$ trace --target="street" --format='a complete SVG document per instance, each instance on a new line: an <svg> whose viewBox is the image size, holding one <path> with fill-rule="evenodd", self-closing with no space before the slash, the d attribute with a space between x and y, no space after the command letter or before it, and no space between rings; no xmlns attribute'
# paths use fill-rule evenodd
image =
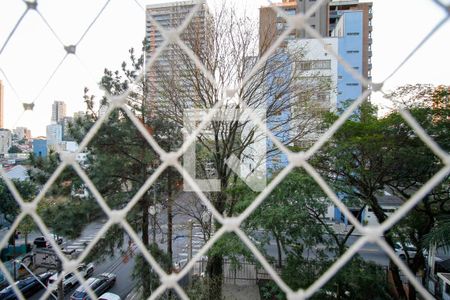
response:
<svg viewBox="0 0 450 300"><path fill-rule="evenodd" d="M132 291L135 286L132 277L135 262L135 258L139 251L134 244L128 244L128 235L124 232L124 244L121 249L115 248L115 256L107 256L98 262L94 262L95 267L93 277L105 272L117 274L117 278L116 282L110 292L117 294L123 299ZM187 263L189 255L190 234L189 221L192 217L187 215L180 210L174 209L173 230L173 262L175 267L181 268ZM65 240L61 247L68 249L81 253L90 242L95 238L96 234L102 227L106 220L99 220L86 226L80 237L75 240ZM387 266L389 262L388 256L375 244L367 244L362 247L358 253L364 260L371 261L383 266ZM158 224L155 234L155 240L161 249L166 251L167 247L166 243L167 235L167 211L163 208L159 208L156 215ZM200 225L193 222L192 229L192 255L196 254L204 244L203 235ZM265 247L266 254L275 259L277 258L277 247L274 239L271 239ZM177 198L175 202L179 206L184 204L189 205L185 195ZM351 246L357 241L360 236L356 235L351 235L347 242L347 246ZM36 237L42 235L38 232L34 232L27 237L31 243ZM74 287L66 292L65 299L69 299L77 287ZM29 299L38 299L44 294L44 290L42 290ZM438 250L438 255L444 258L448 258L448 254L442 253L442 250ZM153 228L151 221L150 224L149 233L151 240ZM255 238L263 235L264 231L257 231ZM18 244L23 243L23 236L16 241ZM324 246L318 245L316 249L323 249ZM252 238L253 242L257 245L256 239ZM305 253L305 255L314 255L314 253ZM40 267L39 272L46 271ZM285 259L284 252L281 257ZM330 256L334 255L330 251ZM125 255L121 253L128 253Z"/></svg>

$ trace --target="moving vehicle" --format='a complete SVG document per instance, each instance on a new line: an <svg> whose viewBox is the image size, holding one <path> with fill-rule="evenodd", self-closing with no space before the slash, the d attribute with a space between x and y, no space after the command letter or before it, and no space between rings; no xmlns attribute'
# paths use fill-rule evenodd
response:
<svg viewBox="0 0 450 300"><path fill-rule="evenodd" d="M69 273L64 276L63 282L64 290L66 291L70 289L75 286L78 282L78 278L76 277L74 273ZM85 278L89 277L93 274L94 270L94 265L91 263L87 265L83 263L77 268L78 272ZM54 274L48 281L48 289L53 290L57 290L58 286L56 282L58 277L58 274Z"/></svg>
<svg viewBox="0 0 450 300"><path fill-rule="evenodd" d="M33 242L34 245L38 248L44 248L51 247L51 245L46 238L47 237L41 236L39 237L37 237ZM60 245L63 243L63 239L60 237L53 236L57 244Z"/></svg>
<svg viewBox="0 0 450 300"><path fill-rule="evenodd" d="M112 273L102 273L96 277L92 277L87 280L87 283L97 296L103 294L111 288L115 283L116 279L116 275ZM88 294L84 287L80 286L72 295L70 299L73 300L85 300L90 299Z"/></svg>
<svg viewBox="0 0 450 300"><path fill-rule="evenodd" d="M16 282L15 284L24 296L26 298L27 298L33 295L44 287L33 275L22 280ZM11 285L0 291L0 299L5 300L20 299L16 295ZM48 272L38 275L39 280L44 284L46 284L48 279L54 274L51 272Z"/></svg>
<svg viewBox="0 0 450 300"><path fill-rule="evenodd" d="M121 300L120 296L117 295L113 293L108 292L103 294L99 297L99 300Z"/></svg>

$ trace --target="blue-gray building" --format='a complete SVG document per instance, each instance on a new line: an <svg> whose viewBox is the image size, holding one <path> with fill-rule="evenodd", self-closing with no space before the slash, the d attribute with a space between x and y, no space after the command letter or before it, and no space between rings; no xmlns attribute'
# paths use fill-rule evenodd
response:
<svg viewBox="0 0 450 300"><path fill-rule="evenodd" d="M338 37L338 53L358 74L363 75L363 11L351 10L346 11L338 11L337 13L340 17L333 32L334 36ZM347 71L342 64L338 64L338 78L337 89L338 93L337 98L337 107L342 108L345 102L354 101L362 94L363 88L362 84Z"/></svg>
<svg viewBox="0 0 450 300"><path fill-rule="evenodd" d="M47 140L45 139L34 139L33 142L33 152L36 158L37 157L46 157L47 155Z"/></svg>

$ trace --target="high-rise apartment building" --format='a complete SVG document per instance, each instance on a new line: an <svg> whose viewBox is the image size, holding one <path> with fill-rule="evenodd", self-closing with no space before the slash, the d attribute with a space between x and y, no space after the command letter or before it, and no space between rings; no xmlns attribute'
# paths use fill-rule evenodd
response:
<svg viewBox="0 0 450 300"><path fill-rule="evenodd" d="M363 16L362 11L354 11L345 11L341 12L340 17L332 33L332 35L338 38L339 44L339 55L360 75L364 75L363 42L363 29L362 22ZM356 100L361 94L363 90L362 84L347 71L342 64L339 64L338 70L337 97L337 107L342 108L350 102Z"/></svg>
<svg viewBox="0 0 450 300"><path fill-rule="evenodd" d="M195 6L199 3L200 7L193 17L187 28L181 33L181 38L194 53L198 53L204 51L207 36L209 17L209 9L205 0L200 0L196 1L182 1L169 3L146 5L146 12L147 17L146 24L146 63L164 41L164 37L151 20L150 16L157 21L160 26L166 29L174 29L180 26L185 20ZM180 54L183 55L181 49L177 46L171 43L165 50L155 63L151 66L146 75L149 86L149 99L152 104L163 101L160 91L162 83L172 82L175 86L179 82L186 65L182 60ZM181 88L187 90L190 88L182 85Z"/></svg>
<svg viewBox="0 0 450 300"><path fill-rule="evenodd" d="M308 23L324 37L333 37L338 38L338 53L357 73L371 80L372 35L372 2L361 2L357 0L334 0L325 3L308 19ZM273 8L278 7L282 9L289 15L300 13L305 13L318 1L310 0L283 0L283 3L276 3L260 9L260 48L262 53L280 36L287 26L286 20L277 14ZM345 102L357 99L362 93L364 89L360 82L347 72L340 63L338 67L337 98L336 107L342 107ZM294 30L279 47L286 48L288 44L295 40L312 38L303 30Z"/></svg>
<svg viewBox="0 0 450 300"><path fill-rule="evenodd" d="M0 128L3 128L4 126L4 91L4 86L2 81L0 79Z"/></svg>
<svg viewBox="0 0 450 300"><path fill-rule="evenodd" d="M329 3L329 34L331 35L339 22L340 18L346 13L353 12L359 12L360 16L356 17L351 21L347 21L348 26L357 26L361 28L360 36L362 44L362 67L361 71L362 75L371 79L371 73L372 65L371 61L372 55L372 19L373 17L372 2L359 2L358 0L342 1L335 0Z"/></svg>
<svg viewBox="0 0 450 300"><path fill-rule="evenodd" d="M63 119L66 115L66 106L65 102L61 101L54 101L54 103L52 105L52 112L51 121L54 123L58 123L63 120Z"/></svg>
<svg viewBox="0 0 450 300"><path fill-rule="evenodd" d="M274 3L269 6L264 6L260 8L260 24L259 22L260 49L262 53L266 51L287 28L288 26L286 19L276 13L275 6L281 9L288 15L294 15L300 12L304 13L309 10L312 6L316 4L316 1L306 0L302 1L290 0L284 0L280 3ZM328 5L322 5L308 20L308 24L315 29L325 38L328 34L327 30L328 26ZM296 29L291 31L285 40L281 43L280 47L285 48L290 40L294 40L300 38L312 38L304 29Z"/></svg>

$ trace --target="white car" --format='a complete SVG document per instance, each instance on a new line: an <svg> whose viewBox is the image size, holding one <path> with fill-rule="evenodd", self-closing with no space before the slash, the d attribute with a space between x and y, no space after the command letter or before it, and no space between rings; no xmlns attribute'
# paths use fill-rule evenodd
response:
<svg viewBox="0 0 450 300"><path fill-rule="evenodd" d="M99 297L99 300L121 300L120 296L117 295L113 293L108 292L103 294Z"/></svg>
<svg viewBox="0 0 450 300"><path fill-rule="evenodd" d="M74 273L69 273L64 276L63 282L64 290L68 290L75 286L78 282L78 280ZM94 270L94 265L91 263L87 265L83 263L77 268L78 272L85 278L87 278L91 276ZM57 280L57 275L59 274L55 274L49 279L48 284L48 289L53 290L57 290L58 286L56 282Z"/></svg>
<svg viewBox="0 0 450 300"><path fill-rule="evenodd" d="M400 259L405 260L408 256L410 260L415 258L417 252L417 248L413 245L409 243L402 244L398 242L394 244L394 249L396 254ZM424 257L426 257L428 252L424 251L423 252Z"/></svg>

